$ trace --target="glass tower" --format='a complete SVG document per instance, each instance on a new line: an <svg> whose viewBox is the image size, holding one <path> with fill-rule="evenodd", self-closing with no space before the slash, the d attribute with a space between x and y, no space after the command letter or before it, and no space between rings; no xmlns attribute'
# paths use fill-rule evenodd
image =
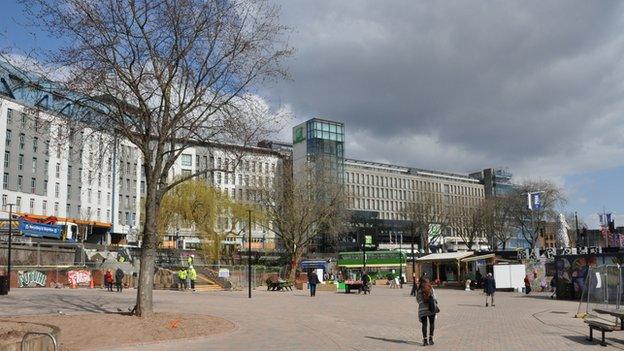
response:
<svg viewBox="0 0 624 351"><path fill-rule="evenodd" d="M328 179L334 179L340 183L344 183L344 123L326 120L317 118L313 118L293 128L293 159L295 170L295 176L303 169L308 169L317 175Z"/></svg>

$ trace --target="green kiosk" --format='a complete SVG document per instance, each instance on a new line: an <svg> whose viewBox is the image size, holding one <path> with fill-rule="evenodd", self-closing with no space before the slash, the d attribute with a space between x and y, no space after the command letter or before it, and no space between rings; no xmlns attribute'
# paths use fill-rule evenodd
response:
<svg viewBox="0 0 624 351"><path fill-rule="evenodd" d="M390 275L400 274L405 271L406 259L407 256L404 252L392 250L383 250L378 251L366 251L363 258L363 252L342 252L338 253L338 259L337 263L338 269L342 278L339 282L337 291L349 293L352 290L356 290L361 291L362 287L361 274L365 269L370 276L372 281L379 279L385 279Z"/></svg>

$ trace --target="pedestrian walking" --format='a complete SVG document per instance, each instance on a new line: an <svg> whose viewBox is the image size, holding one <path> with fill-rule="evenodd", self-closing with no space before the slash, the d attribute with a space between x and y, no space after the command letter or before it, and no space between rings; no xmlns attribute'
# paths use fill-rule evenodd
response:
<svg viewBox="0 0 624 351"><path fill-rule="evenodd" d="M180 283L179 289L182 291L186 290L186 285L187 275L187 270L184 268L183 268L178 272L178 276Z"/></svg>
<svg viewBox="0 0 624 351"><path fill-rule="evenodd" d="M490 297L491 301L491 306L493 307L495 306L494 301L494 296L496 288L496 285L494 277L493 278L492 273L488 273L484 281L484 291L486 295L486 302L485 306L488 307L488 297Z"/></svg>
<svg viewBox="0 0 624 351"><path fill-rule="evenodd" d="M107 269L107 270L104 277L105 286L107 289L107 291L112 292L113 281L113 277L112 273L110 269Z"/></svg>
<svg viewBox="0 0 624 351"><path fill-rule="evenodd" d="M365 295L366 293L370 294L371 290L371 279L369 275L368 275L366 271L364 271L361 278L362 280L362 289Z"/></svg>
<svg viewBox="0 0 624 351"><path fill-rule="evenodd" d="M439 313L439 308L435 292L428 279L422 277L419 281L418 291L417 289L416 297L418 304L418 315L422 326L423 346L432 345L434 344L433 338L435 326L436 313ZM429 334L427 334L427 325L429 325Z"/></svg>
<svg viewBox="0 0 624 351"><path fill-rule="evenodd" d="M124 273L122 269L118 267L115 274L116 284L116 288L117 292L122 292L123 286L123 279L125 274Z"/></svg>
<svg viewBox="0 0 624 351"><path fill-rule="evenodd" d="M531 283L527 274L524 279L525 289L525 293L528 295L531 291Z"/></svg>
<svg viewBox="0 0 624 351"><path fill-rule="evenodd" d="M320 283L320 282L317 275L314 271L311 271L308 275L308 282L310 290L311 297L314 297L316 292L316 285Z"/></svg>
<svg viewBox="0 0 624 351"><path fill-rule="evenodd" d="M195 291L195 283L197 278L197 274L196 271L193 266L191 266L188 271L188 278L190 282L190 286L191 290Z"/></svg>

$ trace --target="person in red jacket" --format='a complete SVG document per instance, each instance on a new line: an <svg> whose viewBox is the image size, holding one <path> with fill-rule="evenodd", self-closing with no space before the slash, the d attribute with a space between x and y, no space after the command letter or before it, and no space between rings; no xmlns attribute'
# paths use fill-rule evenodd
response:
<svg viewBox="0 0 624 351"><path fill-rule="evenodd" d="M110 269L108 269L104 276L105 284L106 287L108 291L112 292L113 282L113 277L111 272Z"/></svg>
<svg viewBox="0 0 624 351"><path fill-rule="evenodd" d="M528 275L526 275L524 279L525 289L525 293L528 295L531 291L531 282Z"/></svg>

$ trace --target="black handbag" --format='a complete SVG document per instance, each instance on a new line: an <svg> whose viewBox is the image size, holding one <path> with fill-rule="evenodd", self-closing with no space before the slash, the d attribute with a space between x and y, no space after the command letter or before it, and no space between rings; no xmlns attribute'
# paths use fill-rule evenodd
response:
<svg viewBox="0 0 624 351"><path fill-rule="evenodd" d="M432 296L430 296L429 301L429 311L432 313L436 314L440 312L440 311L437 300Z"/></svg>

